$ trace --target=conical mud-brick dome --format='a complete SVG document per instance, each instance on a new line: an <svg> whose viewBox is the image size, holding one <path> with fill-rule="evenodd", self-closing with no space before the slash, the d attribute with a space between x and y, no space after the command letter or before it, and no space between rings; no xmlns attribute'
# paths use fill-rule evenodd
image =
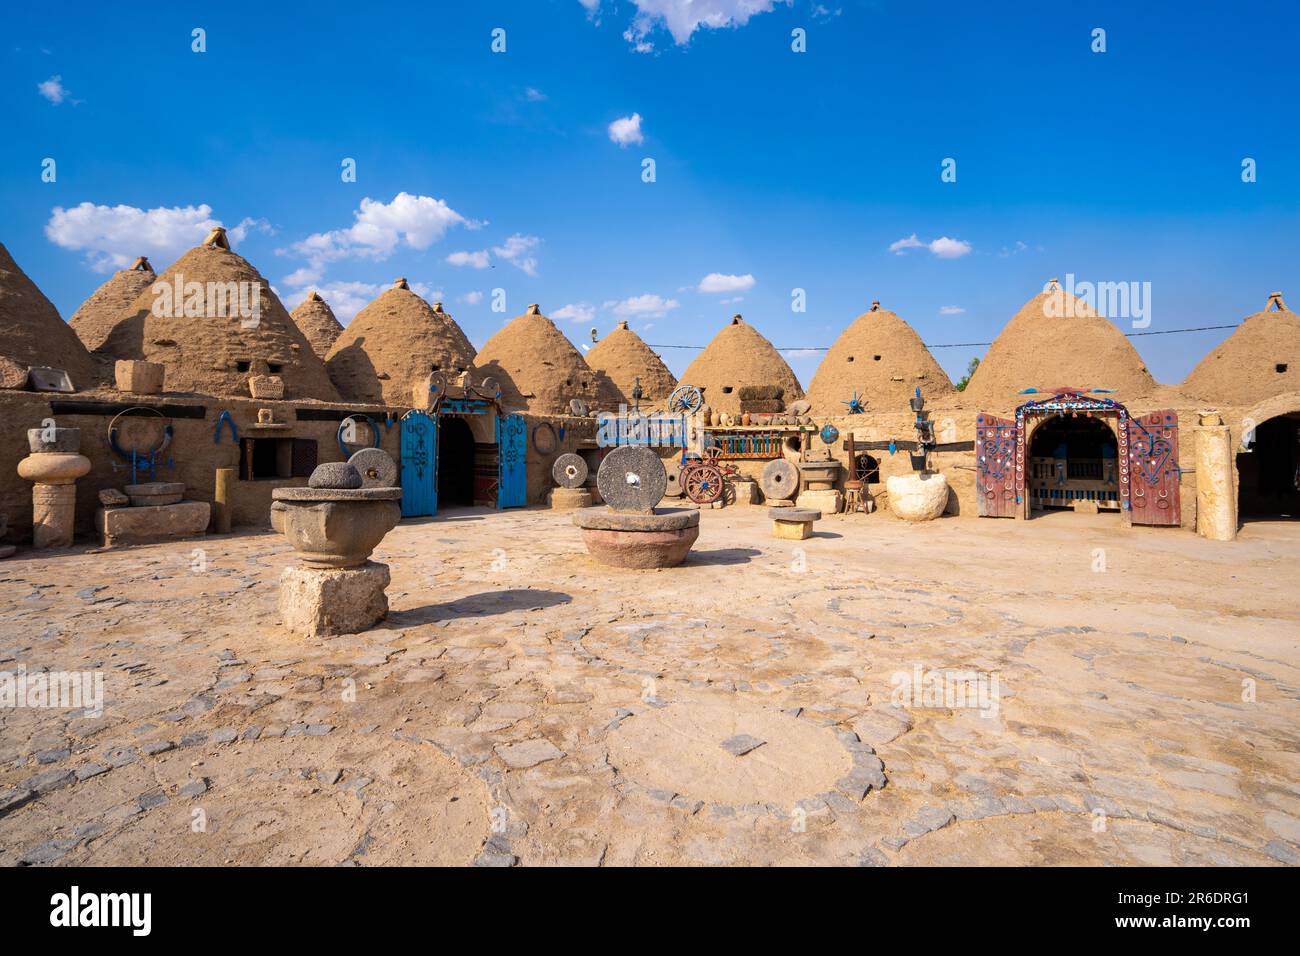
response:
<svg viewBox="0 0 1300 956"><path fill-rule="evenodd" d="M230 249L224 229L216 228L203 243L183 255L138 298L101 352L112 350L116 359L142 359L164 365L168 391L201 393L216 396L248 396L250 375L276 375L284 382L284 398L338 400L323 364L258 270Z"/></svg>
<svg viewBox="0 0 1300 956"><path fill-rule="evenodd" d="M1030 387L1055 387L1102 388L1114 390L1119 401L1128 402L1147 394L1156 384L1136 349L1114 324L1097 314L1086 302L1062 290L1054 278L1047 290L1031 299L1010 321L995 340L962 394L965 402L989 410L1007 410L1026 400L1017 392Z"/></svg>
<svg viewBox="0 0 1300 956"><path fill-rule="evenodd" d="M4 245L0 242L0 356L21 367L46 366L66 370L75 389L88 390L99 384L95 363L72 328L64 322L54 306L15 262Z"/></svg>
<svg viewBox="0 0 1300 956"><path fill-rule="evenodd" d="M598 342L586 355L586 362L596 372L604 375L618 391L622 402L631 407L633 403L632 393L638 376L642 390L641 407L647 409L665 405L677 382L660 357L623 321L612 331Z"/></svg>
<svg viewBox="0 0 1300 956"><path fill-rule="evenodd" d="M591 410L616 410L620 400L616 388L603 376L593 371L578 351L548 317L542 315L537 304L530 304L525 314L516 318L489 339L474 361L478 371L497 380L502 392L502 403L508 409L529 411L540 414L569 414L571 401L578 398Z"/></svg>
<svg viewBox="0 0 1300 956"><path fill-rule="evenodd" d="M337 339L343 331L343 327L336 318L331 308L316 291L311 291L290 315L295 323L305 336L317 355L324 359Z"/></svg>
<svg viewBox="0 0 1300 956"><path fill-rule="evenodd" d="M330 376L346 400L410 406L415 386L426 384L431 374L451 382L473 367L473 350L464 334L439 303L432 306L412 291L404 277L400 279L359 312L339 336L326 358Z"/></svg>
<svg viewBox="0 0 1300 956"><path fill-rule="evenodd" d="M1290 310L1278 292L1272 294L1264 310L1248 316L1230 336L1201 360L1182 385L1182 392L1189 397L1223 405L1241 405L1252 404L1285 392L1300 391L1300 316Z"/></svg>
<svg viewBox="0 0 1300 956"><path fill-rule="evenodd" d="M130 268L119 270L87 299L69 319L69 323L88 350L94 352L105 347L117 327L131 312L132 305L156 280L156 275L147 258L139 256Z"/></svg>
<svg viewBox="0 0 1300 956"><path fill-rule="evenodd" d="M954 391L951 382L913 329L895 313L874 302L870 311L863 313L843 332L828 351L812 381L808 394L814 413L839 416L849 412L849 403L855 397L872 412L897 412L906 410L918 386L927 400L948 396Z"/></svg>
<svg viewBox="0 0 1300 956"><path fill-rule="evenodd" d="M704 389L704 402L716 411L736 415L740 413L740 389L746 386L777 386L781 391L781 401L788 404L804 397L803 390L790 367L766 338L745 322L740 315L735 315L730 323L719 331L712 341L687 368L681 378L681 384Z"/></svg>

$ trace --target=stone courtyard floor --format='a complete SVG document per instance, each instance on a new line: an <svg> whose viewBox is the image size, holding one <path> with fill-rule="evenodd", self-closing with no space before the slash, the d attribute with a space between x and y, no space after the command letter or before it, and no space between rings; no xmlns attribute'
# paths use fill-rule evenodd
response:
<svg viewBox="0 0 1300 956"><path fill-rule="evenodd" d="M762 507L705 511L697 547L683 567L665 571L608 571L589 560L567 513L469 510L400 525L374 555L392 566L390 619L363 635L304 642L277 626L277 576L292 558L283 536L252 532L99 554L87 548L0 561L0 670L104 672L104 714L26 707L0 709L0 864L781 864L1172 865L1297 863L1300 840L1300 606L1300 523L1249 523L1236 544L1210 543L1184 530L1122 529L1115 518L1057 515L1025 522L956 518L910 527L883 515L828 517L807 542L775 541ZM962 671L998 688L982 710L955 699L894 700L901 676L961 689Z"/></svg>

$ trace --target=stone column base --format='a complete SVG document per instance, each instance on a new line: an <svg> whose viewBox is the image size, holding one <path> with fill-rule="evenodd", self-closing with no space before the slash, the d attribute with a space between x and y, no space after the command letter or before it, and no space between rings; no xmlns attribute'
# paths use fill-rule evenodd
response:
<svg viewBox="0 0 1300 956"><path fill-rule="evenodd" d="M75 483L55 484L36 483L32 490L33 512L33 546L37 549L53 549L70 547L73 543L75 516Z"/></svg>
<svg viewBox="0 0 1300 956"><path fill-rule="evenodd" d="M591 507L593 503L591 493L585 488L569 489L571 488L556 487L551 490L549 497L550 507L554 510L570 510Z"/></svg>
<svg viewBox="0 0 1300 956"><path fill-rule="evenodd" d="M841 492L835 488L826 490L806 490L797 496L796 507L820 511L823 515L828 514L836 514L841 510L842 500Z"/></svg>
<svg viewBox="0 0 1300 956"><path fill-rule="evenodd" d="M297 566L284 569L280 581L279 610L284 626L292 632L311 637L356 633L367 630L388 615L388 603L385 590L390 582L389 567L383 563L368 561L361 566L341 569L319 569Z"/></svg>

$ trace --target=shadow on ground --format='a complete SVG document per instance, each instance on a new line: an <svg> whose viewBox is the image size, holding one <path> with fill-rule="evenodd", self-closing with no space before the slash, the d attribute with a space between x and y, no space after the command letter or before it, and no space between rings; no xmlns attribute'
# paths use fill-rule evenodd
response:
<svg viewBox="0 0 1300 956"><path fill-rule="evenodd" d="M500 591L482 592L444 603L424 605L419 607L390 612L388 622L390 626L401 628L453 619L481 617L524 610L543 609L570 603L573 598L567 593L542 589L511 589Z"/></svg>

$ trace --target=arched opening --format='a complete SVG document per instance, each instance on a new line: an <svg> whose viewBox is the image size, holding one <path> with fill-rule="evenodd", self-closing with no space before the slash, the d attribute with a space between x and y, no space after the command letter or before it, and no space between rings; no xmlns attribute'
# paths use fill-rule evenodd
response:
<svg viewBox="0 0 1300 956"><path fill-rule="evenodd" d="M1090 513L1113 511L1118 514L1121 506L1116 434L1105 419L1083 415L1057 415L1043 421L1032 433L1030 440L1027 490L1031 512L1066 509Z"/></svg>
<svg viewBox="0 0 1300 956"><path fill-rule="evenodd" d="M438 473L438 508L472 506L474 502L475 442L472 431L465 419L454 416L440 416L439 421Z"/></svg>
<svg viewBox="0 0 1300 956"><path fill-rule="evenodd" d="M1291 412L1270 419L1255 427L1252 441L1236 457L1238 476L1238 512L1241 520L1277 518L1292 519L1300 517L1300 412Z"/></svg>
<svg viewBox="0 0 1300 956"><path fill-rule="evenodd" d="M865 485L877 484L881 482L880 473L880 462L876 457L868 453L858 453L855 457L853 479L861 482Z"/></svg>

